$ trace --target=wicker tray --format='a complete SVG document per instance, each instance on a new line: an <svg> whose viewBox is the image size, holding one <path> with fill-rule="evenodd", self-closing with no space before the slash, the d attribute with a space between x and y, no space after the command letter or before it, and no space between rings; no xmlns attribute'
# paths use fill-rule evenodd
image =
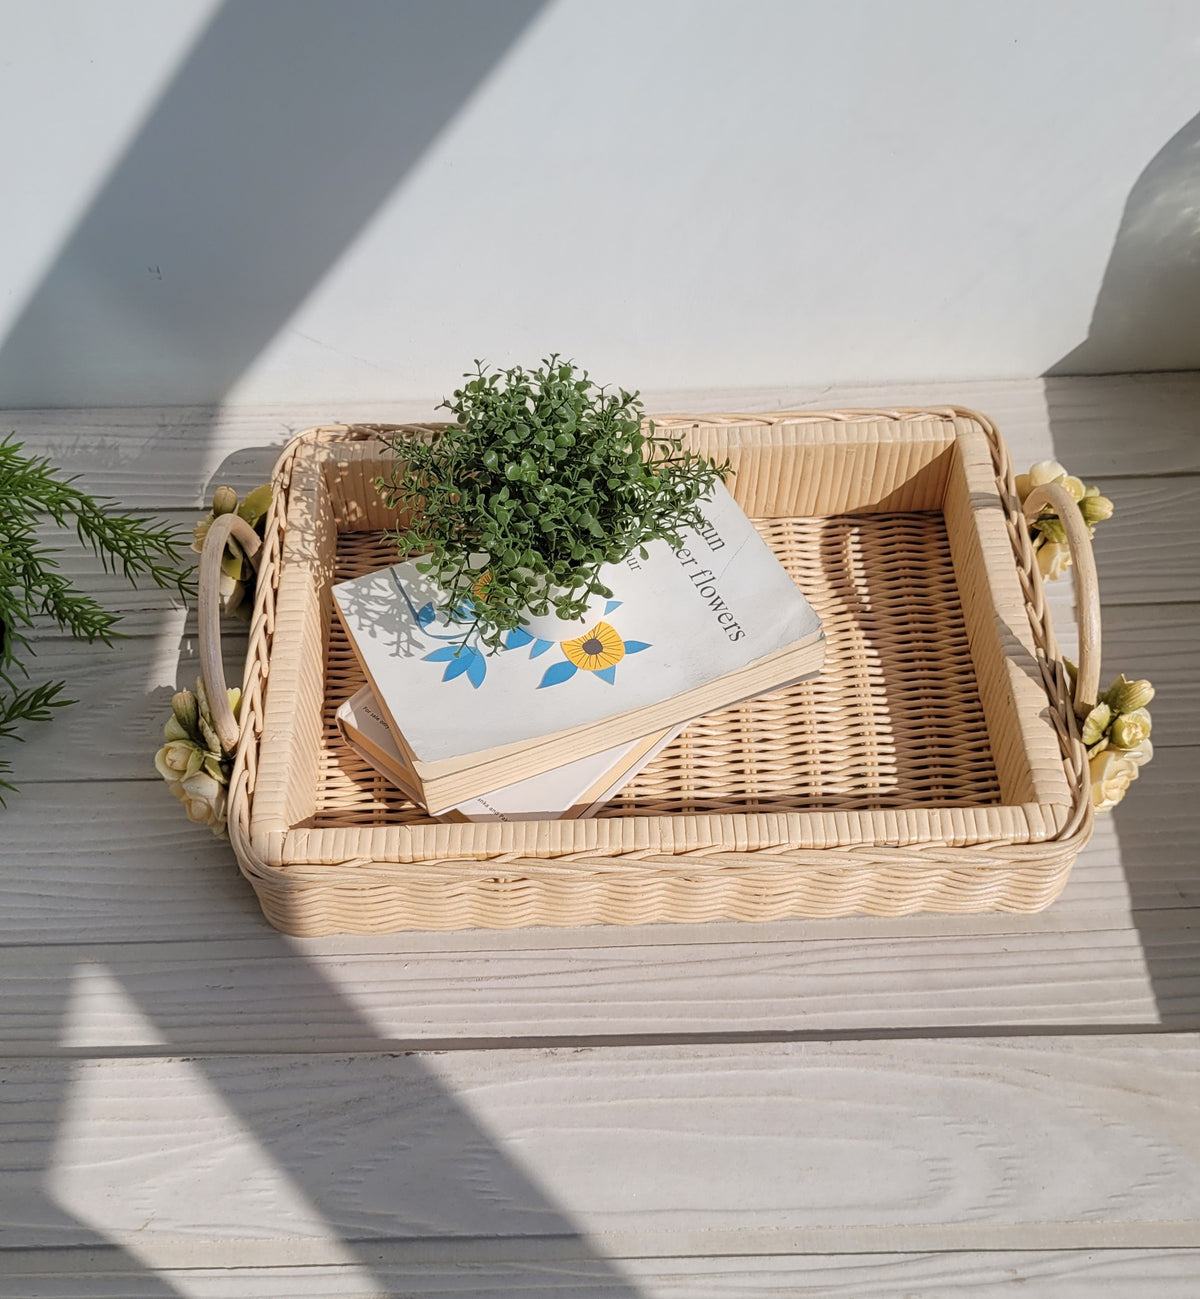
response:
<svg viewBox="0 0 1200 1299"><path fill-rule="evenodd" d="M685 432L691 446L734 464L732 490L824 620L829 646L821 678L697 720L594 820L495 824L437 824L356 758L339 740L333 711L363 683L360 668L331 611L330 585L393 560L382 534L390 519L371 484L386 456L378 426L319 428L294 438L276 466L245 676L240 728L223 719L238 748L229 802L230 840L270 923L291 934L671 921L1042 909L1056 897L1092 828L1087 769L1065 671L1056 649L1003 441L983 415L940 407L928 410L666 417L658 423ZM212 695L223 701L213 643L217 602L202 573L202 656ZM215 528L206 560L214 567L225 540Z"/></svg>

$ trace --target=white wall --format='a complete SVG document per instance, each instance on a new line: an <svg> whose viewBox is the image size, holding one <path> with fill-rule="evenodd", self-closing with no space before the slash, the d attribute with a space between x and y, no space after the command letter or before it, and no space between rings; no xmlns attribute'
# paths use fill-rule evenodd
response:
<svg viewBox="0 0 1200 1299"><path fill-rule="evenodd" d="M842 0L550 0L271 0L0 0L0 166L0 406L421 397L445 392L472 358L531 361L553 348L575 356L599 378L652 388L1035 375L1068 359L1067 369L1200 368L1200 132L1200 4L1139 0Z"/></svg>

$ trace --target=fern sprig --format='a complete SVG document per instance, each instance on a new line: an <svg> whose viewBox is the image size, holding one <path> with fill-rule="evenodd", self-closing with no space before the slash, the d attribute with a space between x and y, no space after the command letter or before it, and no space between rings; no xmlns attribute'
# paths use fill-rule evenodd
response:
<svg viewBox="0 0 1200 1299"><path fill-rule="evenodd" d="M19 689L6 676L0 678L0 740L23 740L17 729L18 722L38 722L50 719L52 710L66 706L77 701L61 697L65 684L61 682L50 682ZM15 792L16 787L3 778L12 770L12 763L0 758L0 789ZM4 799L0 794L0 806L4 806Z"/></svg>
<svg viewBox="0 0 1200 1299"><path fill-rule="evenodd" d="M62 697L63 682L18 687L15 672L27 678L29 671L18 655L33 653L27 633L39 618L48 618L74 638L112 644L119 615L103 608L91 595L77 589L61 571L56 552L38 540L38 527L48 518L61 528L70 527L109 573L119 573L134 586L146 581L186 596L194 592L194 574L181 564L190 535L155 523L142 514L120 510L112 499L93 496L78 485L78 477L61 477L47 459L27 456L13 434L0 439L0 740L17 739L16 724L47 720L52 710L72 702ZM11 771L11 764L0 760L0 771ZM0 778L0 788L14 788Z"/></svg>

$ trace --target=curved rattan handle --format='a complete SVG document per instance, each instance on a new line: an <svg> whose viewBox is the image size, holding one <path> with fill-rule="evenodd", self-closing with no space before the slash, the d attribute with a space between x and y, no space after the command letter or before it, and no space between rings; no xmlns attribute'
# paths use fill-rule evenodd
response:
<svg viewBox="0 0 1200 1299"><path fill-rule="evenodd" d="M1025 519L1031 523L1045 506L1051 505L1063 525L1075 569L1079 648L1079 671L1074 693L1074 706L1077 716L1084 718L1096 704L1099 691L1101 644L1101 617L1099 587L1091 539L1080 509L1072 496L1057 482L1033 488L1023 504Z"/></svg>
<svg viewBox="0 0 1200 1299"><path fill-rule="evenodd" d="M229 704L220 644L220 590L221 564L227 542L232 535L257 571L261 541L253 528L235 513L228 513L215 518L205 538L200 562L198 607L200 671L217 735L224 749L230 752L236 747L239 733L237 721Z"/></svg>

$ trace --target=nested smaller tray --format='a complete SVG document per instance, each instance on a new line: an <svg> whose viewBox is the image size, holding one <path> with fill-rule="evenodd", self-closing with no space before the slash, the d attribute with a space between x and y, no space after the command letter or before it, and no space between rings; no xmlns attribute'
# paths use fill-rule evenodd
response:
<svg viewBox="0 0 1200 1299"><path fill-rule="evenodd" d="M666 417L656 423L684 433L691 447L733 464L732 491L822 617L828 641L821 678L698 719L593 820L488 824L439 824L364 764L340 740L333 712L364 680L331 607L330 585L395 560L384 533L391 520L372 483L389 459L381 433L426 436L434 426L321 428L296 437L280 459L263 551L229 812L231 840L270 922L291 934L545 924L635 923L947 911L1040 910L1057 896L1091 827L1086 763L1003 444L985 416L949 409Z"/></svg>

